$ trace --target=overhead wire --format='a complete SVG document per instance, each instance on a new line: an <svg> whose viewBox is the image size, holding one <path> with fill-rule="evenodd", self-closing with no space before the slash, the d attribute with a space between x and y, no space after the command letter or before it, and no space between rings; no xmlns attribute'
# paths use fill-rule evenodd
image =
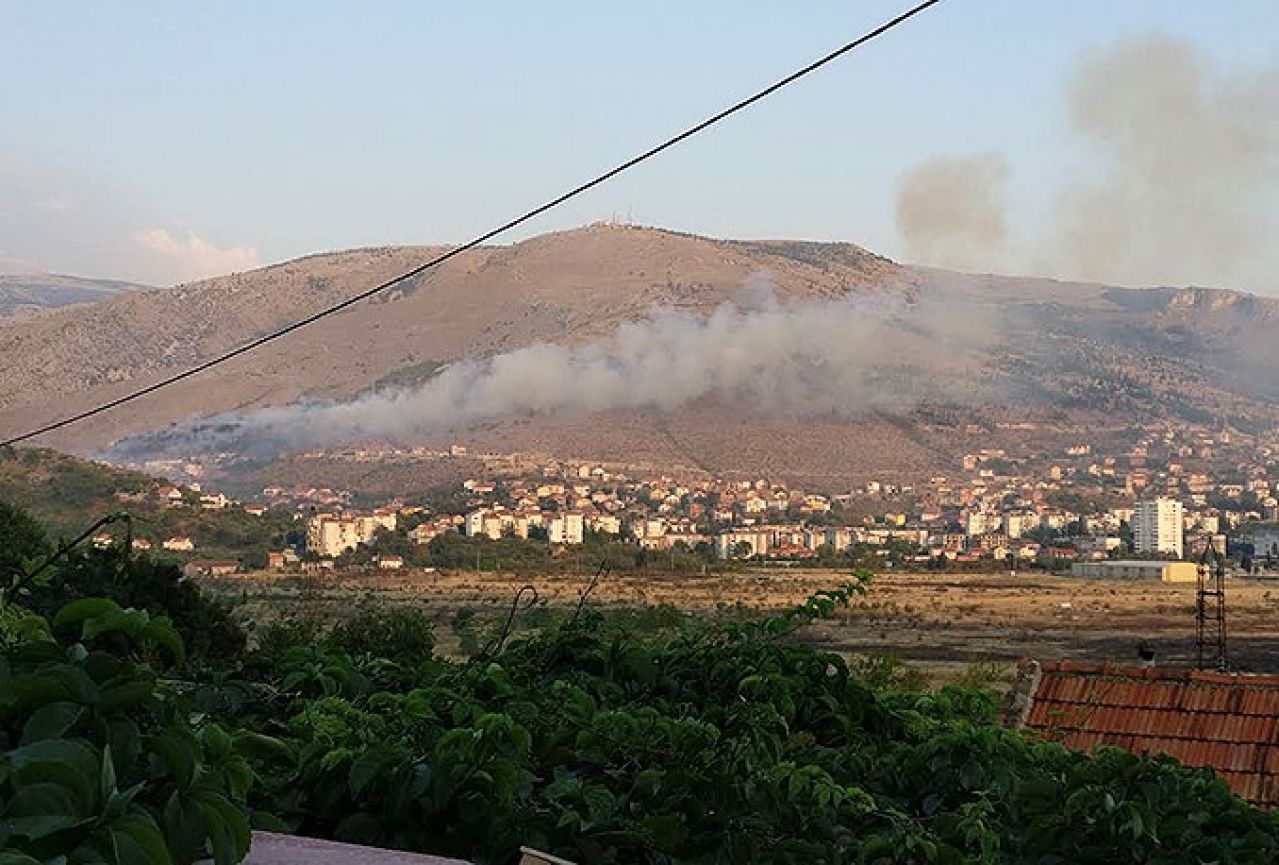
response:
<svg viewBox="0 0 1279 865"><path fill-rule="evenodd" d="M10 446L80 422L136 400L195 376L335 314L437 266L527 222L600 185L715 125L895 28L937 4L943 0L925 0L869 31L777 81L624 162L490 230L425 262L330 306L153 383L74 414L0 441L0 447Z"/></svg>

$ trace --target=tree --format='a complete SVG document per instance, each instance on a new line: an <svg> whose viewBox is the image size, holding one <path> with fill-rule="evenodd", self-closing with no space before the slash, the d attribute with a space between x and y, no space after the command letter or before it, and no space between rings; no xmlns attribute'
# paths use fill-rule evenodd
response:
<svg viewBox="0 0 1279 865"><path fill-rule="evenodd" d="M41 525L23 510L3 500L0 500L0 569L7 574L34 559L41 559L53 552L53 546Z"/></svg>

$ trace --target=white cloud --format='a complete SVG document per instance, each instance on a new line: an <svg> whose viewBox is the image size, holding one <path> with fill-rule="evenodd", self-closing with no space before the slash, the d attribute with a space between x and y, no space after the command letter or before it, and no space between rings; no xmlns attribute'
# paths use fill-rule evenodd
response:
<svg viewBox="0 0 1279 865"><path fill-rule="evenodd" d="M176 237L164 228L152 228L135 232L132 237L133 241L145 249L157 254L164 260L159 269L167 271L174 282L190 281L258 267L262 263L257 249L247 245L220 247L204 239L188 229L183 238Z"/></svg>

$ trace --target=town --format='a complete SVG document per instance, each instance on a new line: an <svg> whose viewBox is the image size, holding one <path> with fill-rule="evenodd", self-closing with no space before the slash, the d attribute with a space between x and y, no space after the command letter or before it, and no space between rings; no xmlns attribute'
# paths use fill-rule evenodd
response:
<svg viewBox="0 0 1279 865"><path fill-rule="evenodd" d="M326 488L267 486L256 501L240 503L206 490L165 486L154 493L176 507L239 508L250 514L284 513L304 527L288 534L295 542L268 551L266 569L276 571L331 571L353 568L484 567L483 547L463 562L428 555L433 541L457 537L496 542L508 538L555 549L590 543L618 544L643 555L675 551L711 567L744 560L840 565L851 562L903 569L1008 570L1035 568L1093 576L1149 575L1171 580L1195 578L1194 570L1165 563L1199 559L1209 548L1230 559L1238 573L1270 569L1279 555L1279 461L1274 444L1235 430L1184 426L1144 435L1122 453L1105 454L1088 442L1069 443L1054 453L989 448L961 455L959 472L918 481L872 480L844 493L817 493L770 479L713 478L693 470L658 470L513 454L469 454L461 444L446 449L367 447L310 457L365 462L464 460L483 469L456 486L427 495L393 497L368 508L355 507L359 494ZM226 574L249 568L246 562L204 560L190 537L157 539L168 551L188 554L193 571ZM148 470L202 474L197 465L150 464Z"/></svg>

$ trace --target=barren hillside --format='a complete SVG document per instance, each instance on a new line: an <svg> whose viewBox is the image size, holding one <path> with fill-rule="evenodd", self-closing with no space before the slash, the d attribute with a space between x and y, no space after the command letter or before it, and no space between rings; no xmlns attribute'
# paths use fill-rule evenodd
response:
<svg viewBox="0 0 1279 865"><path fill-rule="evenodd" d="M698 399L675 410L510 416L462 429L437 429L425 438L609 460L675 462L721 473L745 472L842 483L876 472L919 474L945 467L966 447L966 423L1031 418L1045 431L1116 428L1154 421L1195 421L1271 429L1279 418L1279 304L1250 295L1199 288L1134 290L1035 279L968 275L900 266L850 244L724 241L635 227L600 225L468 252L422 277L222 368L55 435L41 442L84 453L193 415L328 399L418 383L457 359L490 357L536 343L581 345L665 307L702 314L767 290L783 306L851 296L934 309L951 330L976 334L960 351L908 320L891 320L873 369L879 388L924 394L908 411L833 415L822 410L765 411L748 403ZM14 432L142 386L366 288L440 251L433 247L395 247L327 254L172 289L133 292L96 303L0 321L0 363L6 371L0 395L0 432Z"/></svg>

